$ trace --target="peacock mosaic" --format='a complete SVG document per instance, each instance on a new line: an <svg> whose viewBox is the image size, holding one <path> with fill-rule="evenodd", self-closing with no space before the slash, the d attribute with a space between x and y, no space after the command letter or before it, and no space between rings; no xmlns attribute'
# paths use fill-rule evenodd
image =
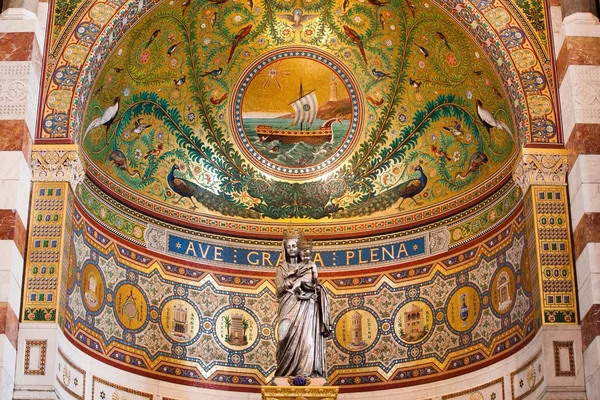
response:
<svg viewBox="0 0 600 400"><path fill-rule="evenodd" d="M78 204L74 214L73 250L64 287L68 298L60 317L62 329L71 342L94 357L121 368L165 380L193 385L225 387L253 391L272 378L275 368L276 319L272 268L232 268L184 263L154 254L137 246L120 243L117 236L104 232ZM476 241L438 257L410 263L389 265L356 274L350 279L339 275L339 267L322 267L320 276L330 294L335 334L327 347L330 381L350 391L368 387L390 387L440 379L457 371L471 370L503 358L527 342L535 333L531 282L527 265L525 225L522 207L517 207L506 220Z"/></svg>

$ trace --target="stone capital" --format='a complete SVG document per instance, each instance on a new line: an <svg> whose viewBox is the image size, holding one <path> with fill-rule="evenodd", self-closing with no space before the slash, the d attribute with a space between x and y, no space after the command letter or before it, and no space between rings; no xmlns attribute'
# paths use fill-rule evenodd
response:
<svg viewBox="0 0 600 400"><path fill-rule="evenodd" d="M522 148L521 155L513 172L513 179L521 188L525 194L531 185L556 186L566 186L567 182L568 162L567 150L562 149Z"/></svg>
<svg viewBox="0 0 600 400"><path fill-rule="evenodd" d="M60 181L69 182L74 192L78 183L82 181L85 175L85 171L79 156L79 145L35 145L32 150L31 162L33 181Z"/></svg>

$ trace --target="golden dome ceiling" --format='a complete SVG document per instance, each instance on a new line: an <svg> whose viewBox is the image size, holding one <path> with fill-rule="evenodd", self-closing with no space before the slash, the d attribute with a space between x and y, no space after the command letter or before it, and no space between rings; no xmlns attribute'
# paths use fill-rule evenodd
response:
<svg viewBox="0 0 600 400"><path fill-rule="evenodd" d="M95 183L120 201L145 213L181 225L201 228L207 217L220 220L225 231L242 222L257 225L278 226L293 221L308 227L343 226L342 235L361 235L360 225L366 221L377 230L395 230L453 214L489 196L510 177L512 161L519 146L511 105L488 53L436 2L320 1L301 2L279 1L255 4L251 1L162 2L144 14L118 42L116 37L89 92L89 101L80 129L89 175Z"/></svg>

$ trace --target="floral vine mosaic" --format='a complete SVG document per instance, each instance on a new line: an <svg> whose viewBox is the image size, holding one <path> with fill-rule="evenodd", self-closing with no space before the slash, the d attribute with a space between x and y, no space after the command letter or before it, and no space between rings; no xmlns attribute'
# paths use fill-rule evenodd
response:
<svg viewBox="0 0 600 400"><path fill-rule="evenodd" d="M195 3L184 9L167 4L159 5L137 25L107 60L93 90L81 137L88 158L101 172L161 204L243 218L350 218L413 208L446 200L483 182L489 176L495 175L517 148L511 110L488 61L440 10L427 2L415 3L415 10L399 1L381 9L365 2L346 7L333 1L312 2L301 9L271 1L252 7L239 3L219 5ZM159 28L166 23L173 27L168 33Z"/></svg>

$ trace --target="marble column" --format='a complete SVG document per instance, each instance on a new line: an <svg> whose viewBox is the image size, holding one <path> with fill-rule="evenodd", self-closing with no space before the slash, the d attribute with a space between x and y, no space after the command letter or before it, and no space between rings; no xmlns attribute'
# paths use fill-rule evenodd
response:
<svg viewBox="0 0 600 400"><path fill-rule="evenodd" d="M30 158L32 142L35 131L42 55L43 29L35 13L38 7L31 9L33 2L28 2L29 9L11 8L0 15L0 261L0 399L12 399L16 369L21 292L23 273L31 183Z"/></svg>
<svg viewBox="0 0 600 400"><path fill-rule="evenodd" d="M600 24L595 15L585 8L585 2L568 0L561 3L564 14L555 36L560 101L562 110L563 133L571 167L568 177L568 183L576 267L579 307L579 316L581 323L586 386L589 399L600 399L600 195ZM571 12L574 7L578 7L575 13Z"/></svg>

